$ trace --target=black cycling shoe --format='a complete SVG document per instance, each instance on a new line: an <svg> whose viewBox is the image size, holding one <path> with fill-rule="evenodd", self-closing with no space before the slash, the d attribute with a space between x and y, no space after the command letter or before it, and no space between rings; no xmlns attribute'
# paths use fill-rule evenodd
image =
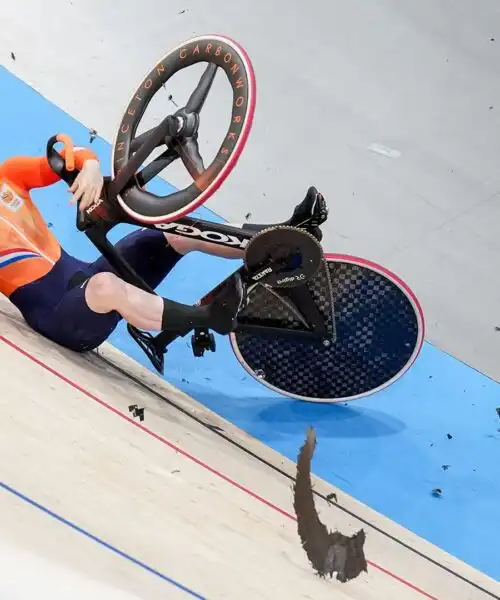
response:
<svg viewBox="0 0 500 600"><path fill-rule="evenodd" d="M295 207L293 215L286 224L298 228L305 229L315 236L320 242L322 238L322 233L319 226L326 221L328 216L328 209L323 195L312 185L308 190L304 199L300 204Z"/></svg>
<svg viewBox="0 0 500 600"><path fill-rule="evenodd" d="M237 315L244 306L246 301L246 289L241 280L241 276L237 273L226 281L222 285L219 289L214 290L215 295L211 295L210 304L207 305L210 314L208 327L220 334L228 334L235 329L237 322Z"/></svg>
<svg viewBox="0 0 500 600"><path fill-rule="evenodd" d="M326 202L323 196L315 187L311 186L308 190L306 195L303 201L295 207L292 217L283 223L262 225L262 224L245 223L242 228L248 230L258 232L277 225L286 225L304 229L316 237L320 242L322 238L322 233L319 226L326 221L328 216L328 211Z"/></svg>

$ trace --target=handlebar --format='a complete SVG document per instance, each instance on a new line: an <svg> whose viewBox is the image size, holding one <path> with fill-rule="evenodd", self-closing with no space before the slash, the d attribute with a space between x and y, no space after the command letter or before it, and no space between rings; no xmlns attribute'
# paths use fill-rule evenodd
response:
<svg viewBox="0 0 500 600"><path fill-rule="evenodd" d="M70 137L64 134L58 134L48 139L46 150L46 154L49 165L56 174L70 186L73 184L80 171L75 169L74 152L74 148L73 143ZM87 227L88 223L85 213L80 210L80 200L77 203L77 210L76 225L78 230L82 231ZM55 148L56 143L64 143L66 151L64 159Z"/></svg>

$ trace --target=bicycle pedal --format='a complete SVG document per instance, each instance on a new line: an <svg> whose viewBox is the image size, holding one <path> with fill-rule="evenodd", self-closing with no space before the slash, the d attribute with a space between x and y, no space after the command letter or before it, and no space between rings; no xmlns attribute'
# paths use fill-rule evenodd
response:
<svg viewBox="0 0 500 600"><path fill-rule="evenodd" d="M193 334L191 339L193 355L196 357L202 357L206 351L216 352L216 345L215 338L214 334L206 330L195 330L195 333Z"/></svg>

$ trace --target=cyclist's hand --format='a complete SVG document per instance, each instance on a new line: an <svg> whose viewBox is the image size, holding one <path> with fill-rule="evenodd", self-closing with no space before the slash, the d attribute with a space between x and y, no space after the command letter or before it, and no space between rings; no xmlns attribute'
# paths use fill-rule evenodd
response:
<svg viewBox="0 0 500 600"><path fill-rule="evenodd" d="M101 194L103 186L103 176L100 169L100 165L98 160L90 159L85 161L82 169L69 190L73 195L71 202L73 204L80 200L80 212L86 209L98 200Z"/></svg>

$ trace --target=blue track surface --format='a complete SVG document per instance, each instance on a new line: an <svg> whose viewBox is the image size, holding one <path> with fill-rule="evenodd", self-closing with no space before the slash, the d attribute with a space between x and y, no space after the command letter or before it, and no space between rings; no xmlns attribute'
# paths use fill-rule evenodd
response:
<svg viewBox="0 0 500 600"><path fill-rule="evenodd" d="M247 432L294 460L308 425L314 425L318 434L318 446L313 466L315 473L404 526L500 581L500 521L497 508L500 495L500 422L494 409L500 404L500 385L426 343L419 359L406 376L390 388L368 399L340 406L299 403L273 394L248 377L234 358L226 339L218 339L218 352L195 360L185 339L175 343L167 356L168 380ZM4 105L0 118L0 161L15 154L43 154L48 137L58 132L68 133L80 145L88 143L88 134L85 128L0 67L0 83ZM199 255L185 257L159 291L164 295L187 302L193 302L234 269L236 263ZM33 195L63 245L72 253L84 259L93 259L97 254L84 235L75 234L73 209L67 206L68 197L65 185L59 184L51 189L36 191ZM151 367L121 326L109 341L145 366ZM98 138L93 144L107 170L110 160L110 146ZM209 210L201 209L198 213L205 218L218 220ZM114 240L129 229L120 226L110 237ZM442 499L434 498L430 493L435 487L443 490ZM157 181L156 188L164 193L168 185ZM284 207L284 218L290 208Z"/></svg>

